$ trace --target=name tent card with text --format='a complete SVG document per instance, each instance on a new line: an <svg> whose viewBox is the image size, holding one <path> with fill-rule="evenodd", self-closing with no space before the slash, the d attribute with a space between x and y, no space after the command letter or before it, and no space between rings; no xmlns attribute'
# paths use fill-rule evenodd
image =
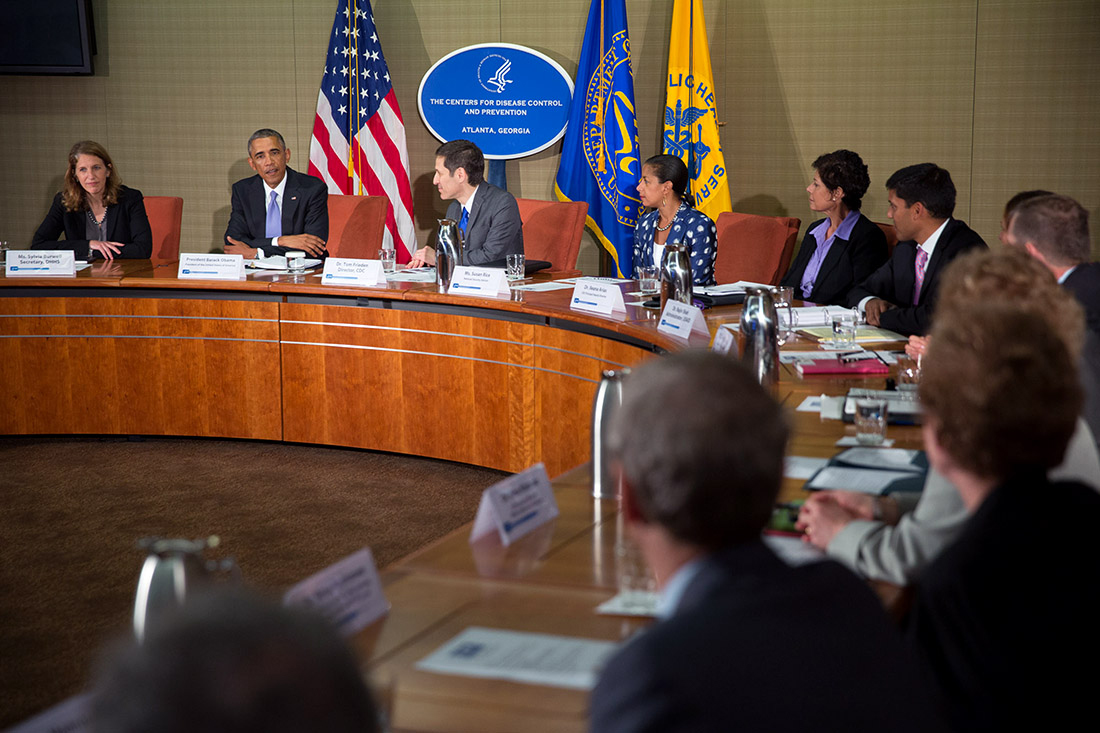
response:
<svg viewBox="0 0 1100 733"><path fill-rule="evenodd" d="M386 600L370 548L363 548L292 587L283 596L284 605L311 609L320 613L336 626L340 633L346 637L353 635L384 615L389 611L390 605Z"/></svg>
<svg viewBox="0 0 1100 733"><path fill-rule="evenodd" d="M181 253L177 277L181 279L239 280L245 277L243 255L196 253Z"/></svg>
<svg viewBox="0 0 1100 733"><path fill-rule="evenodd" d="M570 303L571 309L592 312L607 315L617 312L625 313L626 309L621 289L616 282L600 281L585 278L577 281L574 290Z"/></svg>
<svg viewBox="0 0 1100 733"><path fill-rule="evenodd" d="M469 540L472 543L495 530L499 532L501 543L506 546L560 515L544 464L540 463L524 471L507 478L490 487L483 492Z"/></svg>
<svg viewBox="0 0 1100 733"><path fill-rule="evenodd" d="M702 311L697 307L685 304L678 301L669 300L666 304L658 325L658 331L665 334L687 340L694 331L709 337L710 333L706 326Z"/></svg>
<svg viewBox="0 0 1100 733"><path fill-rule="evenodd" d="M734 328L728 324L724 324L717 329L712 346L712 350L718 353L736 358L738 355L738 346L737 337Z"/></svg>
<svg viewBox="0 0 1100 733"><path fill-rule="evenodd" d="M75 257L74 252L67 250L8 250L6 258L6 273L7 277L32 276L75 276Z"/></svg>
<svg viewBox="0 0 1100 733"><path fill-rule="evenodd" d="M325 261L322 277L322 283L328 285L356 285L363 286L386 285L381 260L373 260L349 258L329 257Z"/></svg>
<svg viewBox="0 0 1100 733"><path fill-rule="evenodd" d="M478 268L467 266L456 266L454 270L451 283L448 292L450 294L496 297L501 295L509 296L510 292L505 270L496 268Z"/></svg>

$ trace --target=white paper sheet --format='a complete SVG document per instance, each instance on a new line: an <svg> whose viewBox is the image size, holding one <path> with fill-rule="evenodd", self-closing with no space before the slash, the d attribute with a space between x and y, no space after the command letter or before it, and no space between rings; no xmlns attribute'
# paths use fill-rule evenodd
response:
<svg viewBox="0 0 1100 733"><path fill-rule="evenodd" d="M895 481L912 477L912 472L838 467L828 467L823 470L807 483L805 488L811 490L835 489L861 492L880 496L888 486Z"/></svg>
<svg viewBox="0 0 1100 733"><path fill-rule="evenodd" d="M805 480L810 478L814 473L823 468L828 464L828 459L824 458L816 458L800 456L788 456L785 458L784 471L784 476L788 478Z"/></svg>
<svg viewBox="0 0 1100 733"><path fill-rule="evenodd" d="M513 286L513 290L527 291L532 292L545 292L568 289L570 290L574 288L574 284L563 280L556 280L554 281L533 283L522 285Z"/></svg>
<svg viewBox="0 0 1100 733"><path fill-rule="evenodd" d="M582 690L592 689L604 664L617 645L612 642L562 636L476 627L469 627L416 664L418 669L444 674L506 680Z"/></svg>
<svg viewBox="0 0 1100 733"><path fill-rule="evenodd" d="M394 282L434 282L436 279L436 271L434 267L425 267L423 268L417 268L401 270L397 270L386 275L387 281Z"/></svg>
<svg viewBox="0 0 1100 733"><path fill-rule="evenodd" d="M633 591L628 595L620 593L596 607L597 614L656 618L660 594L656 592L638 591Z"/></svg>
<svg viewBox="0 0 1100 733"><path fill-rule="evenodd" d="M837 447L851 448L865 446L865 444L858 441L857 436L849 435L843 437L836 441L834 445ZM891 448L895 443L894 439L885 438L879 445L883 448ZM836 419L840 419L839 415Z"/></svg>
<svg viewBox="0 0 1100 733"><path fill-rule="evenodd" d="M791 566L796 566L824 560L826 556L822 550L807 542L803 542L800 538L765 534L763 538L764 543L784 561Z"/></svg>
<svg viewBox="0 0 1100 733"><path fill-rule="evenodd" d="M911 463L920 455L918 450L856 447L843 452L836 457L836 459L850 465L867 468L890 469L921 473L923 469Z"/></svg>

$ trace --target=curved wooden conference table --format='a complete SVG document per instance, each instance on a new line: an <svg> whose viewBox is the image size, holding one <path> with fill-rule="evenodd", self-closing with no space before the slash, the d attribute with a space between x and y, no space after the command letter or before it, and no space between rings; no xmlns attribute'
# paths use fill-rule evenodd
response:
<svg viewBox="0 0 1100 733"><path fill-rule="evenodd" d="M439 675L416 669L416 662L470 625L610 640L622 640L641 627L638 620L594 614L594 607L615 594L615 546L622 530L615 501L591 499L588 469L590 405L602 370L627 366L662 352L709 345L701 336L687 342L657 334L655 313L635 305L627 284L627 314L606 318L569 311L569 290L524 294L513 300L449 297L422 283L363 289L322 286L317 278L254 274L240 282L179 280L175 261L121 261L88 268L73 278L0 278L0 434L70 433L184 435L279 440L360 447L422 455L517 471L542 460L554 481L561 517L505 549L494 536L469 544L469 525L383 570L382 581L392 612L352 640L396 731L578 731L586 729L587 693L560 688ZM807 395L844 393L851 386L881 387L883 379L803 379L784 365L776 394L794 425L790 454L825 458L837 452L835 441L852 427L795 409ZM709 329L737 319L739 308L717 308L706 314ZM890 427L899 447L921 447L917 429ZM802 496L801 481L784 479L783 499Z"/></svg>

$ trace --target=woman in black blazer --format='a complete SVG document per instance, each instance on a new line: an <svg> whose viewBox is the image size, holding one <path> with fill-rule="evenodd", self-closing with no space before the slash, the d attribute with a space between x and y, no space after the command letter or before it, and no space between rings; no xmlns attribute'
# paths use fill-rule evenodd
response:
<svg viewBox="0 0 1100 733"><path fill-rule="evenodd" d="M74 145L69 154L69 164L64 179L64 190L56 195L47 216L34 235L32 249L72 249L78 259L93 259L97 253L105 259L124 258L147 259L152 253L152 236L141 192L123 186L108 153L102 145L92 141L82 141ZM63 231L66 238L61 244L57 240Z"/></svg>
<svg viewBox="0 0 1100 733"><path fill-rule="evenodd" d="M780 285L793 287L795 298L823 305L846 305L848 292L889 259L886 238L879 226L860 213L862 198L870 183L867 167L858 154L847 150L838 150L821 156L813 162L814 178L808 188L810 209L828 216L809 225L798 254Z"/></svg>

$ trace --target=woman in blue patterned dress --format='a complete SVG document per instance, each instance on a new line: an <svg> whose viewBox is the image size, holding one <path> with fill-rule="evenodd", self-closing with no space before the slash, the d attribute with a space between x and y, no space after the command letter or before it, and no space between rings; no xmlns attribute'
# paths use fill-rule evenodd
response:
<svg viewBox="0 0 1100 733"><path fill-rule="evenodd" d="M642 205L654 209L641 216L635 230L633 250L633 266L660 265L665 244L669 242L687 244L694 284L701 286L714 284L714 265L716 257L716 226L710 218L692 207L694 203L690 194L686 192L688 181L688 171L682 160L672 155L663 154L650 157L642 166L642 176L637 188Z"/></svg>

